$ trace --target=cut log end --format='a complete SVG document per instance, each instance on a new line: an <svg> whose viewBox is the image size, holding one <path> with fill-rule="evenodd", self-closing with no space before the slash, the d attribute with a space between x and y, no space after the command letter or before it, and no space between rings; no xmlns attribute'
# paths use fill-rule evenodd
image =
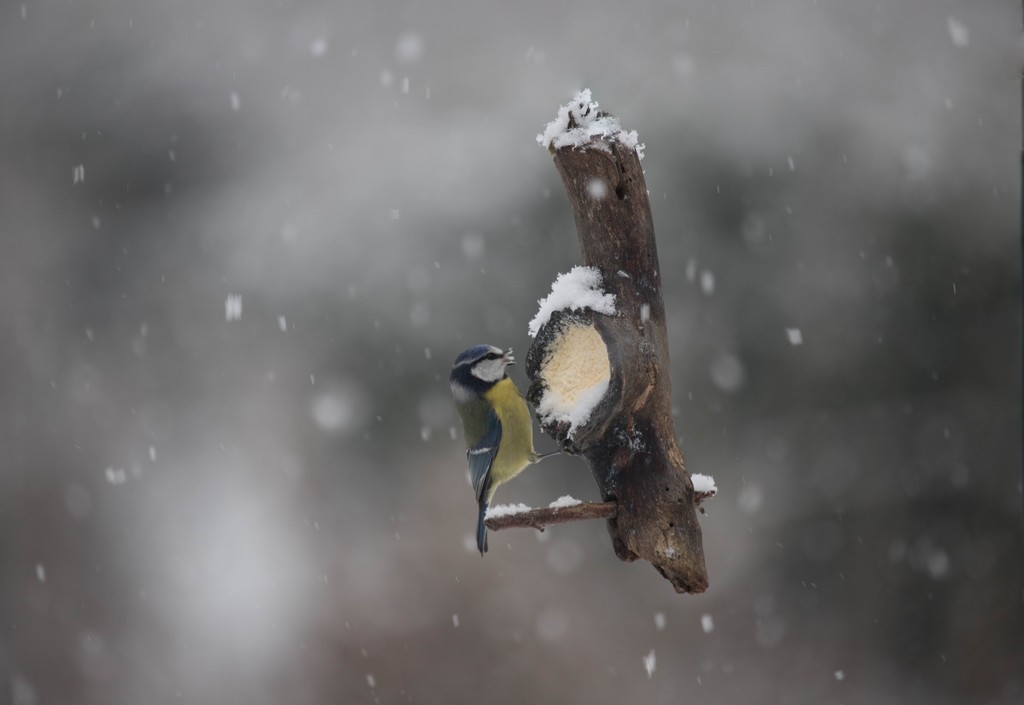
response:
<svg viewBox="0 0 1024 705"><path fill-rule="evenodd" d="M594 320L601 315L585 310L580 312L556 311L539 333L527 357L527 373L533 381L526 396L535 407L541 428L557 440L565 451L576 454L585 450L589 429L600 423L607 414L608 400L613 375L608 348Z"/></svg>

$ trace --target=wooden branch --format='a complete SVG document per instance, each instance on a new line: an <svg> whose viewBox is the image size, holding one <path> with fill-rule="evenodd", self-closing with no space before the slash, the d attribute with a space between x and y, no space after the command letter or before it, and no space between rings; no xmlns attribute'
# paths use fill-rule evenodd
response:
<svg viewBox="0 0 1024 705"><path fill-rule="evenodd" d="M554 508L550 507L538 508L512 514L506 514L486 519L485 524L489 530L495 531L511 528L533 528L543 532L547 526L591 519L616 519L618 506L615 501L593 503L589 502L565 507ZM715 492L695 493L695 502L699 505L705 500L714 496Z"/></svg>
<svg viewBox="0 0 1024 705"><path fill-rule="evenodd" d="M541 428L559 442L565 452L579 454L587 460L606 503L615 502L618 510L607 522L615 552L621 560L647 559L679 592L702 593L708 585L695 493L676 439L671 410L671 388L667 330L654 228L643 171L632 141L620 131L590 130L582 140L575 137L559 147L553 140L550 145L572 207L584 265L598 269L603 281L602 290L615 295L614 316L590 311L556 311L539 330L527 355L526 370L532 383L526 397L539 409L546 394L593 364L595 344L588 341L584 353L564 352L568 338L597 340L597 356L609 376L607 390L583 425L572 429L568 423L542 419ZM579 95L568 125L595 118L587 112L589 95Z"/></svg>
<svg viewBox="0 0 1024 705"><path fill-rule="evenodd" d="M547 507L511 514L507 514L484 520L487 528L494 531L507 528L534 528L543 532L546 526L557 524L590 519L609 519L615 517L618 505L614 502L600 502L598 503L583 503L566 507L555 508Z"/></svg>

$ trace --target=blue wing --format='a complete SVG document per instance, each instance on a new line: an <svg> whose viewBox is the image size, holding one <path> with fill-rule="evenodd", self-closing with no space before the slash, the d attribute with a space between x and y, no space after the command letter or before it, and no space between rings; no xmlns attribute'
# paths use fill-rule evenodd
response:
<svg viewBox="0 0 1024 705"><path fill-rule="evenodd" d="M485 432L477 442L468 448L467 453L471 479L479 504L484 505L488 502L491 485L491 469L499 447L502 435L501 423L493 409L488 412Z"/></svg>
<svg viewBox="0 0 1024 705"><path fill-rule="evenodd" d="M502 426L495 412L492 408L488 413L485 432L481 438L467 450L471 478L478 502L477 546L482 556L487 550L487 535L485 523L485 517L490 498L492 483L491 472L494 460L498 452L502 434Z"/></svg>

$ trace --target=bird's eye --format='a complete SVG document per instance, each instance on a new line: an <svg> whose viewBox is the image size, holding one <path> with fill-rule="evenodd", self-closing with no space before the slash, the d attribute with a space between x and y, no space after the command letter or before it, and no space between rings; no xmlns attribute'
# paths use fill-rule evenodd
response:
<svg viewBox="0 0 1024 705"><path fill-rule="evenodd" d="M493 353L493 352L486 355L486 359L489 360L494 360L498 359L503 356L502 355L498 353Z"/></svg>

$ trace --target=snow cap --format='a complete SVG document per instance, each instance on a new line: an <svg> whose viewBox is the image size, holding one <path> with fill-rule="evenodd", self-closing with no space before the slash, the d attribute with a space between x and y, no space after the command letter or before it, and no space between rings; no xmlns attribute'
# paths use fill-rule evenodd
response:
<svg viewBox="0 0 1024 705"><path fill-rule="evenodd" d="M602 290L602 277L600 271L593 267L576 266L567 273L559 274L552 286L550 295L538 301L540 309L529 324L528 330L530 337L536 337L541 327L545 325L554 311L563 310L580 310L588 308L596 312L611 316L616 313L615 296Z"/></svg>
<svg viewBox="0 0 1024 705"><path fill-rule="evenodd" d="M717 493L717 487L712 476L694 473L696 474L691 474L691 479L695 493L709 495L713 495Z"/></svg>
<svg viewBox="0 0 1024 705"><path fill-rule="evenodd" d="M577 93L569 103L560 107L555 119L547 124L543 133L537 135L537 142L543 147L552 151L565 147L584 150L590 147L607 150L604 140L618 143L628 148L635 150L639 159L643 160L645 145L640 142L636 130L624 131L616 117L598 111L598 103L592 100L591 89L583 89Z"/></svg>

